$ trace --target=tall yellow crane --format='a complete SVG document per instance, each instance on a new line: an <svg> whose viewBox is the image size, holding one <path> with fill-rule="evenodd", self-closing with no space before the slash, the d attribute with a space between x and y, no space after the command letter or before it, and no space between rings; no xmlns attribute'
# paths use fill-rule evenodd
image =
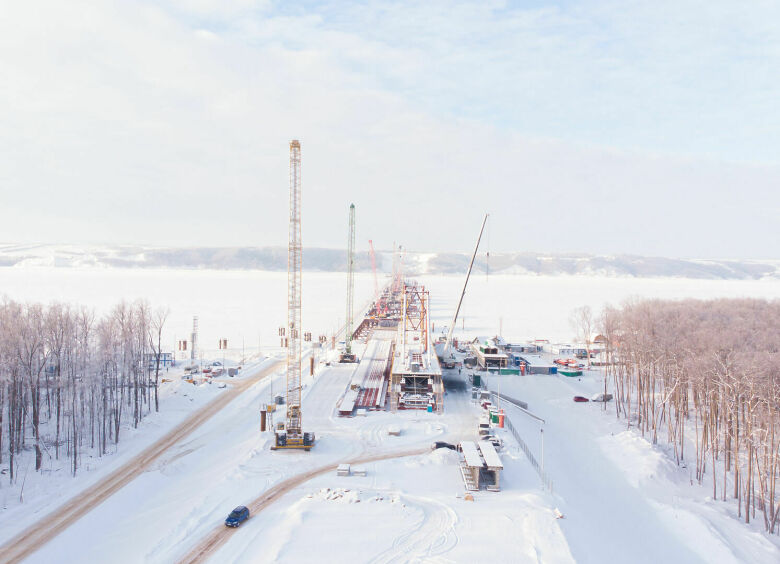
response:
<svg viewBox="0 0 780 564"><path fill-rule="evenodd" d="M290 145L290 198L288 260L288 283L287 360L286 418L284 429L277 429L274 449L311 449L314 445L315 437L313 432L302 432L301 371L301 267L302 254L301 233L301 147L298 140L291 140Z"/></svg>
<svg viewBox="0 0 780 564"><path fill-rule="evenodd" d="M345 328L345 350L340 356L340 362L346 363L351 362L357 362L357 357L352 351L352 347L354 288L354 257L355 235L355 205L351 204L349 210L348 244L347 257L347 294L346 305Z"/></svg>

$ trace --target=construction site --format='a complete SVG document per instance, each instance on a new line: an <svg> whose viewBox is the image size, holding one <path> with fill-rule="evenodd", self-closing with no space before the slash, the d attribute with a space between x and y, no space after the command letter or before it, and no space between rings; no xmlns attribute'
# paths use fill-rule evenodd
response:
<svg viewBox="0 0 780 564"><path fill-rule="evenodd" d="M453 332L488 216L483 220L461 294L446 337L439 340L437 352L431 335L430 292L425 285L404 276L402 248L394 249L392 274L388 283L380 288L373 242L369 241L374 286L373 299L355 317L354 294L356 206L351 204L348 211L346 272L345 321L343 328L343 346L336 347L338 334L331 337L331 359L345 369L345 386L334 409L340 417L349 418L379 412L421 412L431 417L443 414L445 390L442 363L451 371L458 364L452 344ZM278 409L274 403L261 411L261 432L270 424L275 435L271 450L310 450L315 447L315 430L304 430L304 410L302 402L302 342L311 340L310 333L303 333L301 327L301 268L302 258L301 225L301 147L297 139L290 142L289 243L288 250L287 323L279 332L286 355L285 421L272 425L272 413ZM499 491L499 474L503 467L495 448L501 442L497 438L484 436L480 428L480 442L459 441L456 448L461 454L460 472L466 491L477 491L484 487L491 491ZM350 475L349 464L339 465L339 475ZM314 359L312 355L309 376L314 377ZM321 348L329 342L325 336L318 341ZM453 385L461 389L464 380L459 378ZM475 427L469 436L477 435ZM503 411L499 427L503 427ZM400 430L389 433L399 435Z"/></svg>
<svg viewBox="0 0 780 564"><path fill-rule="evenodd" d="M369 241L374 279L374 298L357 323L354 316L355 204L349 206L347 238L347 281L344 344L337 361L343 364L357 364L338 407L339 416L347 416L380 410L418 410L441 414L444 407L444 387L441 367L431 339L429 314L430 294L423 284L405 279L402 266L403 256L400 252L395 256L391 282L380 290L377 275L373 242ZM303 430L303 412L301 402L301 352L303 336L301 328L301 271L302 255L301 228L301 147L298 140L290 142L290 166L287 325L279 331L287 353L286 372L285 421L276 425L274 449L311 449L315 443L315 432ZM332 341L334 348L336 339L334 334Z"/></svg>
<svg viewBox="0 0 780 564"><path fill-rule="evenodd" d="M279 345L252 360L226 364L203 355L202 318L195 317L179 350L188 360L167 372L160 389L160 405L172 406L166 419L156 419L159 429L135 434L138 444L129 456L94 470L92 481L41 518L40 505L14 513L0 550L2 562L70 560L140 562L312 561L310 538L316 540L318 561L393 562L445 558L449 561L588 561L596 544L600 561L619 561L636 544L655 561L673 561L680 553L698 561L688 547L667 530L661 519L645 523L648 534L635 535L633 523L620 515L628 504L640 516L664 499L633 481L637 468L648 468L654 477L672 474L654 449L603 411L603 371L583 368L576 377L544 370L555 355L573 354L572 347L546 352L536 343L513 344L489 332L485 298L467 303L469 329L461 316L466 290L486 281L471 277L488 218L482 221L465 275L426 279L404 266L404 249L393 243L392 265L380 279L373 239L368 241L371 273L356 274L356 235L359 206L345 205L346 277L302 273L306 250L301 237L301 143L290 141L287 277L271 272L251 281L274 289ZM695 519L727 532L728 518L702 512ZM117 541L134 532L117 559ZM511 284L505 303L521 303ZM319 299L304 302L302 296L319 290ZM303 309L307 303L317 304L313 317ZM631 541L614 545L615 538Z"/></svg>
<svg viewBox="0 0 780 564"><path fill-rule="evenodd" d="M442 372L431 341L428 326L428 314L429 294L425 287L414 283L403 283L399 275L390 287L383 290L381 296L373 302L349 341L351 349L358 345L362 350L356 370L338 410L341 416L353 416L358 410L367 411L388 409L392 411L413 409L439 413L443 410L443 393Z"/></svg>

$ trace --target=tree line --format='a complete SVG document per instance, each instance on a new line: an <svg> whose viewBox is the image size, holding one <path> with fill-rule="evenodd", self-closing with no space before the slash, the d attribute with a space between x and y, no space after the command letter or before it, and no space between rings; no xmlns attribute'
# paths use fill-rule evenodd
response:
<svg viewBox="0 0 780 564"><path fill-rule="evenodd" d="M18 480L20 457L27 451L34 453L35 470L40 472L46 460L66 458L73 476L79 470L82 453L87 450L100 456L107 453L109 445L119 443L123 422L131 421L135 428L152 409L159 411L158 395L162 333L169 312L164 309L153 310L146 301L118 303L108 314L98 317L91 309L64 304L20 303L6 299L0 303L0 467L7 465L10 483Z"/></svg>
<svg viewBox="0 0 780 564"><path fill-rule="evenodd" d="M655 443L661 440L669 444L677 462L695 466L695 477L698 482L711 481L713 499L736 499L739 515L747 522L759 515L767 532L779 532L780 506L776 488L780 469L780 302L755 299L719 299L715 300L646 300L629 302L619 307L606 307L596 324L605 338L606 378L613 388L617 416L624 418Z"/></svg>

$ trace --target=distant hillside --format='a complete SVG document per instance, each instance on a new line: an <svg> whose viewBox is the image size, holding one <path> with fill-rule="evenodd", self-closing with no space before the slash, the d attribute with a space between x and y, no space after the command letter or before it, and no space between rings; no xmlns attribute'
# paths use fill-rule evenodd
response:
<svg viewBox="0 0 780 564"><path fill-rule="evenodd" d="M227 269L285 271L287 267L287 249L281 247L163 248L120 246L22 245L0 244L0 267L49 266L57 267ZM625 255L565 255L522 253L494 253L487 260L483 252L474 268L483 273L487 267L494 274L568 275L590 275L642 277L678 277L700 279L780 279L780 261L695 260ZM412 275L465 273L470 257L465 253L435 253L407 252L404 258L405 271ZM304 248L303 270L341 272L346 269L346 251L318 248ZM368 252L362 251L356 255L356 270L367 272L372 268ZM392 257L390 252L377 252L378 269L386 272L391 270Z"/></svg>

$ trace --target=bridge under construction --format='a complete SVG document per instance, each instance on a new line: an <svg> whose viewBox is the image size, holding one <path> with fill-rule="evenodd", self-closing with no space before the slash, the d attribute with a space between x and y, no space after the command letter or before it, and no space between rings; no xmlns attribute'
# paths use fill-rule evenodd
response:
<svg viewBox="0 0 780 564"><path fill-rule="evenodd" d="M444 392L441 368L432 344L429 328L429 290L413 281L404 280L399 268L393 274L393 282L378 295L351 336L352 344L362 342L365 346L357 368L339 407L339 415L348 416L373 410L401 410L414 409L442 413Z"/></svg>

